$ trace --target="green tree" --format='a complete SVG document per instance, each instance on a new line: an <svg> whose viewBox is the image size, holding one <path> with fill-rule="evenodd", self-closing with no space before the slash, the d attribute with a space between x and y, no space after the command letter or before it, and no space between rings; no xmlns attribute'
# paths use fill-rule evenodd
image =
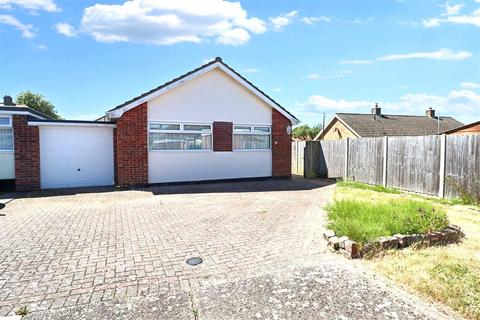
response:
<svg viewBox="0 0 480 320"><path fill-rule="evenodd" d="M320 124L311 127L308 125L303 125L298 127L293 130L293 137L297 139L304 140L309 140L314 139L317 134L321 131L322 127Z"/></svg>
<svg viewBox="0 0 480 320"><path fill-rule="evenodd" d="M54 119L62 119L55 109L53 103L46 99L43 95L29 91L23 91L17 95L16 103L25 105L50 117Z"/></svg>

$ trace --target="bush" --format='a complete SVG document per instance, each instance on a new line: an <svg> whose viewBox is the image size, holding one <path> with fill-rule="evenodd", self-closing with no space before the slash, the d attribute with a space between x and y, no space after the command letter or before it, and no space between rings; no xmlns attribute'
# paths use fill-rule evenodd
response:
<svg viewBox="0 0 480 320"><path fill-rule="evenodd" d="M473 205L480 206L480 179L477 179L470 188L463 185L457 180L451 176L446 177L446 181L459 195L462 204L467 205Z"/></svg>
<svg viewBox="0 0 480 320"><path fill-rule="evenodd" d="M446 214L442 209L439 209L426 202L407 200L393 200L386 202L374 203L352 200L342 200L336 202L327 208L329 221L328 228L334 230L337 235L346 236L362 244L379 237L384 236L391 236L395 234L423 234L434 231L440 230L448 225Z"/></svg>

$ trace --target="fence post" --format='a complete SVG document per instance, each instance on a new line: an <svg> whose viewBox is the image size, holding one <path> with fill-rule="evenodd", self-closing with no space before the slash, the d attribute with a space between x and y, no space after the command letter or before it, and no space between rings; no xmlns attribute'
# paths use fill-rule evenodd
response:
<svg viewBox="0 0 480 320"><path fill-rule="evenodd" d="M440 168L439 173L440 177L439 182L439 192L438 196L441 198L445 198L445 175L446 155L446 143L447 135L442 133L441 137L440 158Z"/></svg>
<svg viewBox="0 0 480 320"><path fill-rule="evenodd" d="M348 180L348 165L349 147L349 142L350 138L347 137L345 140L345 159L344 172L344 176L343 180L346 181Z"/></svg>
<svg viewBox="0 0 480 320"><path fill-rule="evenodd" d="M383 187L387 187L387 170L388 152L388 136L385 136L383 139L384 148L383 149Z"/></svg>

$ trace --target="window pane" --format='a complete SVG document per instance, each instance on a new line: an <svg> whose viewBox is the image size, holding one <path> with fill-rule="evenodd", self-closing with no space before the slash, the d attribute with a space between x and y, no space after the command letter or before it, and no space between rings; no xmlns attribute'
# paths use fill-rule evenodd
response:
<svg viewBox="0 0 480 320"><path fill-rule="evenodd" d="M244 134L235 134L234 136L233 145L234 149L270 149L270 135L266 135Z"/></svg>
<svg viewBox="0 0 480 320"><path fill-rule="evenodd" d="M234 126L234 131L237 132L251 132L251 127L249 126Z"/></svg>
<svg viewBox="0 0 480 320"><path fill-rule="evenodd" d="M211 126L209 125L184 125L184 130L187 131L206 131L210 132L211 130Z"/></svg>
<svg viewBox="0 0 480 320"><path fill-rule="evenodd" d="M151 124L150 125L150 129L153 130L180 130L180 124L167 124L153 123Z"/></svg>
<svg viewBox="0 0 480 320"><path fill-rule="evenodd" d="M0 128L0 150L5 151L13 151L13 129L11 128Z"/></svg>
<svg viewBox="0 0 480 320"><path fill-rule="evenodd" d="M10 126L10 118L8 117L0 117L0 125L5 126Z"/></svg>
<svg viewBox="0 0 480 320"><path fill-rule="evenodd" d="M158 133L150 132L149 137L149 142L150 150L184 150L207 149L211 149L211 134L199 134L189 133Z"/></svg>
<svg viewBox="0 0 480 320"><path fill-rule="evenodd" d="M269 133L270 131L270 127L254 127L254 131L257 133Z"/></svg>

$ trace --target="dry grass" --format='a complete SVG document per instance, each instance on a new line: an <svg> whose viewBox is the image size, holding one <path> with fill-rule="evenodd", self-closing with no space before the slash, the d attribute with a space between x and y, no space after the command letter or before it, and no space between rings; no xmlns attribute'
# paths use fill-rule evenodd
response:
<svg viewBox="0 0 480 320"><path fill-rule="evenodd" d="M402 250L395 250L376 257L365 262L376 270L391 279L399 283L406 288L444 304L461 313L466 317L472 319L480 319L480 211L476 208L457 205L444 205L449 220L463 229L467 237L461 244L420 249L409 248ZM398 195L381 193L369 190L349 189L351 188L337 188L336 199L359 199L375 201L384 201L388 199L397 199L401 197L411 197L411 195L405 194ZM421 201L432 201L427 198Z"/></svg>

